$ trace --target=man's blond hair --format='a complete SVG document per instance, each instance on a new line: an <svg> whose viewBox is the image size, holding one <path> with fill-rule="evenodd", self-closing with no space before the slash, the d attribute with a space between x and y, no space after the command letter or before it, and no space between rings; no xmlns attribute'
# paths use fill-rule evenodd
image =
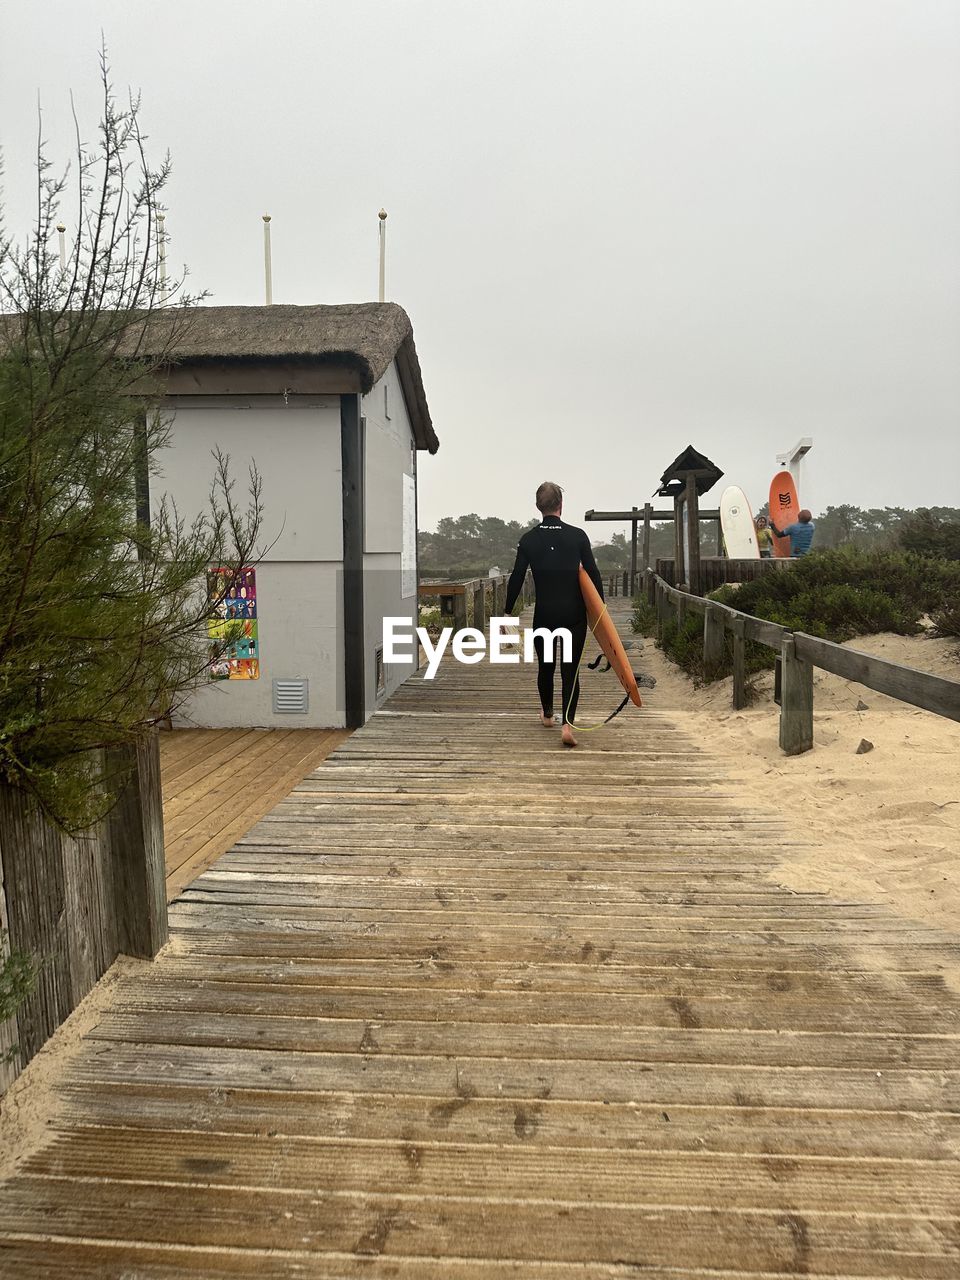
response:
<svg viewBox="0 0 960 1280"><path fill-rule="evenodd" d="M536 505L541 514L553 514L560 509L562 502L562 488L553 482L544 482L538 488L536 495Z"/></svg>

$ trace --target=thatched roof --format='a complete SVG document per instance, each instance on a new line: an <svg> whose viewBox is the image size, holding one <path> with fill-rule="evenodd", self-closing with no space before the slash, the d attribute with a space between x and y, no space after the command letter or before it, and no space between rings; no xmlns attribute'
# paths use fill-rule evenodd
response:
<svg viewBox="0 0 960 1280"><path fill-rule="evenodd" d="M685 449L663 473L660 487L656 492L663 496L674 496L684 491L687 477L691 472L696 473L695 482L698 496L706 492L725 474L710 459L696 450L691 444Z"/></svg>
<svg viewBox="0 0 960 1280"><path fill-rule="evenodd" d="M205 306L163 309L133 318L117 349L119 355L152 357L176 367L188 367L202 382L204 367L214 364L270 368L283 362L315 367L324 366L350 374L349 388L369 392L395 360L417 447L435 453L440 446L430 416L409 316L395 303L363 303L338 305ZM0 315L0 350L19 340L23 321L16 315Z"/></svg>
<svg viewBox="0 0 960 1280"><path fill-rule="evenodd" d="M178 364L218 360L269 362L280 358L347 366L359 374L362 391L369 392L395 359L409 415L418 446L435 453L439 446L429 412L410 320L403 308L393 303L365 303L340 305L200 306L187 315L177 313L177 333L173 353ZM163 341L164 326L160 312L158 334Z"/></svg>

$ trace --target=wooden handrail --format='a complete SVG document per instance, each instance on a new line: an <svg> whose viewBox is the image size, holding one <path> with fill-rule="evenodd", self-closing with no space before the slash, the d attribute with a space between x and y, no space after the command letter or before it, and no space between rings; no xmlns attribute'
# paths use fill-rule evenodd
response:
<svg viewBox="0 0 960 1280"><path fill-rule="evenodd" d="M657 639L662 639L667 602L674 606L678 619L690 612L704 616L704 666L716 670L722 652L724 631L732 632L734 648L733 706L737 710L746 705L745 666L745 643L749 638L778 652L780 669L780 745L787 754L797 754L813 747L813 667L825 670L896 699L960 722L960 682L941 677L771 623L723 604L673 587L648 567L644 576L657 611Z"/></svg>

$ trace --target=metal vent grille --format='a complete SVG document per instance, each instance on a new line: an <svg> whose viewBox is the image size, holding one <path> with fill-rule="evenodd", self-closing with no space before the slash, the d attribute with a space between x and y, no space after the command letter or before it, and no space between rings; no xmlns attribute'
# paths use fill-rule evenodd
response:
<svg viewBox="0 0 960 1280"><path fill-rule="evenodd" d="M274 679L272 683L273 697L273 711L277 714L305 714L308 709L309 683L308 679Z"/></svg>

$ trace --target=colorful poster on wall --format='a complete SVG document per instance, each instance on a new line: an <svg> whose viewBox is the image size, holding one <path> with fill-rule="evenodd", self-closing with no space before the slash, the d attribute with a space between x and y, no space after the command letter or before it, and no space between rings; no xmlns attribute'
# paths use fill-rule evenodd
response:
<svg viewBox="0 0 960 1280"><path fill-rule="evenodd" d="M211 641L210 679L215 680L259 680L259 658L256 574L253 567L245 567L236 572L226 567L208 570L208 600L216 603L215 616L208 619L208 635Z"/></svg>

